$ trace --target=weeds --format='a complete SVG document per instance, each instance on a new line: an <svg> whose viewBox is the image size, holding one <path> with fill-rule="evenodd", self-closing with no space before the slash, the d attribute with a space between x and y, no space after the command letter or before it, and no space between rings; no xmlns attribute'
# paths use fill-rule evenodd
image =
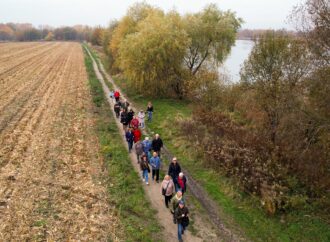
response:
<svg viewBox="0 0 330 242"><path fill-rule="evenodd" d="M155 213L151 208L150 202L146 200L144 191L140 182L138 174L134 170L120 134L117 129L114 118L104 96L102 87L95 75L91 59L85 50L85 62L94 103L96 111L95 113L97 120L97 132L100 144L100 151L103 156L105 165L109 174L108 181L109 201L111 205L115 206L117 213L121 220L124 236L126 241L159 241L160 236L160 225L156 222Z"/></svg>

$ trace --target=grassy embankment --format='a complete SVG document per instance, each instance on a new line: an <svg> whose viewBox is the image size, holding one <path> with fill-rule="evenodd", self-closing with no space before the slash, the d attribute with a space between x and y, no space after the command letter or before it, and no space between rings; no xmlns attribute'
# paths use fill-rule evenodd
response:
<svg viewBox="0 0 330 242"><path fill-rule="evenodd" d="M127 81L114 78L115 82L130 98L139 107L145 109L148 101L152 102L155 109L153 122L147 125L153 132L161 134L164 141L167 146L179 159L181 163L191 174L196 179L201 183L211 198L219 204L221 216L229 228L240 228L252 241L330 241L330 225L315 215L312 208L307 208L302 211L294 211L285 215L270 217L265 214L258 199L241 192L232 183L229 179L205 167L202 162L199 156L184 138L180 134L178 125L175 125L178 119L187 118L191 117L193 105L186 101L182 101L169 99L147 98L137 95L134 91L127 88ZM102 58L104 65L107 66L106 60Z"/></svg>
<svg viewBox="0 0 330 242"><path fill-rule="evenodd" d="M160 225L156 222L155 213L152 209L148 200L146 200L144 191L138 175L135 171L132 165L126 149L124 145L120 134L115 123L114 117L106 100L100 83L96 77L93 67L91 59L85 51L85 64L88 75L93 101L95 105L95 113L97 122L96 131L99 138L100 146L100 151L103 156L105 166L109 174L108 179L108 190L110 203L115 206L121 221L124 232L125 241L160 241L161 232Z"/></svg>

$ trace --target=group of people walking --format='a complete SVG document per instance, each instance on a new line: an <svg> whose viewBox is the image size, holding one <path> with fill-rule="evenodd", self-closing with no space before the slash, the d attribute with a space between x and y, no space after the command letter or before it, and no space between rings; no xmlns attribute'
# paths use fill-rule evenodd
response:
<svg viewBox="0 0 330 242"><path fill-rule="evenodd" d="M156 183L160 183L160 170L162 165L161 156L161 151L163 147L163 142L159 134L156 134L151 141L149 137L145 137L143 141L141 140L142 134L141 129L145 129L145 116L147 115L148 122L152 122L152 118L154 110L152 105L149 101L146 111L140 110L136 116L132 108L129 108L130 104L125 100L121 101L119 91L111 91L110 96L114 101L114 109L116 116L122 124L125 131L125 137L128 144L128 149L130 153L134 147L142 174L142 179L145 184L149 186L149 174L151 171L151 180ZM165 205L173 215L173 222L178 226L178 240L183 241L182 236L186 228L189 224L189 211L185 204L184 194L186 191L186 186L187 180L181 169L176 157L174 157L169 165L167 174L165 176L161 184L161 193L164 197L164 203Z"/></svg>

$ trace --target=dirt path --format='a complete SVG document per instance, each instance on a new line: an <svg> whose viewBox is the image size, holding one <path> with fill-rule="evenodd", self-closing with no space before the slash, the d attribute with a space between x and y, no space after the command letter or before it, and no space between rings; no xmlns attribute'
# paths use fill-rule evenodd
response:
<svg viewBox="0 0 330 242"><path fill-rule="evenodd" d="M9 56L5 57L10 59L0 76L4 87L16 83L10 91L1 92L0 119L0 241L106 241L110 236L115 242L119 222L108 203L106 185L102 183L102 160L97 155L99 150L97 137L94 131L93 105L89 90L81 46L77 43L56 43L49 45L32 45L35 52L31 53L31 44L27 44L26 51L15 48L20 52L11 54L20 58L16 60ZM0 48L6 48L2 44Z"/></svg>
<svg viewBox="0 0 330 242"><path fill-rule="evenodd" d="M154 181L150 181L150 186L145 185L144 188L146 194L151 203L153 208L157 211L157 217L159 222L163 228L163 232L165 240L171 242L178 241L177 236L177 225L173 224L173 219L172 215L169 211L165 206L163 197L161 194L161 185ZM194 242L205 241L211 242L214 241L219 241L223 240L217 236L216 232L208 221L202 220L202 216L195 214L194 219L195 217L194 225L198 231L197 236L193 235L191 232L187 231L183 237L184 241ZM104 92L107 98L109 104L113 113L113 117L115 117L115 112L114 114L113 107L114 103L109 96L109 89L106 84L100 71L94 59L90 53L88 49L86 49L93 61L93 65L95 72L103 87ZM134 150L130 155L131 160L134 167L137 172L140 173L140 170ZM118 119L116 119L116 123L122 135L123 139L123 143L127 146L126 140L124 136L124 131L122 125ZM115 85L112 80L108 80L110 81ZM122 98L123 96L122 92L121 94ZM135 107L131 105L133 109Z"/></svg>

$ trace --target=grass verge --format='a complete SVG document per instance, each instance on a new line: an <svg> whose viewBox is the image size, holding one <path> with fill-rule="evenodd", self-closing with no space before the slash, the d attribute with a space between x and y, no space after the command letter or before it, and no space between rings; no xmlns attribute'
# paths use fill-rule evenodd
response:
<svg viewBox="0 0 330 242"><path fill-rule="evenodd" d="M109 199L111 204L115 206L116 210L121 221L124 232L125 241L160 241L161 235L161 228L155 217L155 211L152 210L149 201L145 199L145 194L138 175L135 171L122 140L121 136L118 130L113 116L109 106L106 100L100 83L96 77L93 67L92 60L84 49L85 59L85 63L94 104L95 104L95 112L97 123L97 134L99 138L101 152L106 166L109 173L108 184Z"/></svg>
<svg viewBox="0 0 330 242"><path fill-rule="evenodd" d="M129 89L126 80L113 77L117 85L127 94L131 101L133 101L137 107L145 109L148 101L153 103L155 110L152 123L147 123L148 127L155 133L159 133L164 141L169 150L177 156L181 163L190 173L204 188L208 194L219 206L220 213L225 224L231 229L242 230L247 237L254 241L330 241L330 225L313 213L313 208L307 208L302 211L298 211L279 216L269 217L265 214L258 199L243 193L232 184L231 180L212 170L205 167L200 156L194 152L194 149L185 138L181 136L177 125L173 125L179 120L191 117L193 107L188 101L172 100L173 99L146 98L136 94L133 90Z"/></svg>

